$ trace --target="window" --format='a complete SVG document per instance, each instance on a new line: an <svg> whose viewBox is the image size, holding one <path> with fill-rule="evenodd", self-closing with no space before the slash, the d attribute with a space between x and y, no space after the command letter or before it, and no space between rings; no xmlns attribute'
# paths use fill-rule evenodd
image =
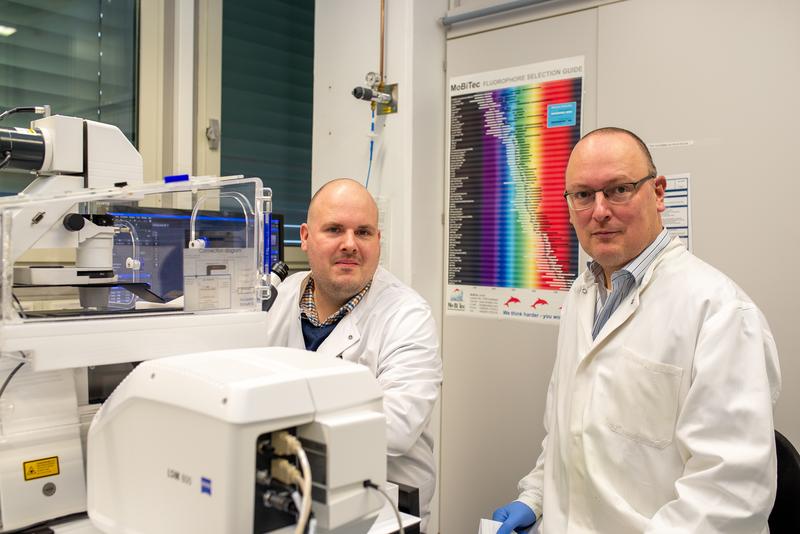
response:
<svg viewBox="0 0 800 534"><path fill-rule="evenodd" d="M273 190L274 200L273 211L284 215L286 244L299 244L299 226L305 219L311 188L311 163L314 27L314 0L238 0L223 3L222 63L221 173L260 177Z"/></svg>
<svg viewBox="0 0 800 534"><path fill-rule="evenodd" d="M49 104L53 114L75 116L116 125L136 145L137 13L137 0L101 0L92 2L85 0L14 0L0 2L0 24L7 29L0 35L0 107L3 111L12 107ZM24 188L32 178L30 174L3 170L3 178L0 182L0 194L13 194ZM1 123L0 127L27 127L34 116L27 114L10 115Z"/></svg>

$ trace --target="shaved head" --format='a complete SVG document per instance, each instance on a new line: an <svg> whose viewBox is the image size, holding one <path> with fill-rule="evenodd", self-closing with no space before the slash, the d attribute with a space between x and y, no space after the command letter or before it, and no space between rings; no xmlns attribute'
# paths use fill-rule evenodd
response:
<svg viewBox="0 0 800 534"><path fill-rule="evenodd" d="M325 183L312 197L308 209L308 222L310 223L312 219L318 212L317 206L321 203L330 202L332 197L342 196L359 197L366 203L370 205L374 214L374 223L377 227L378 219L378 209L373 197L361 183L349 178L338 178Z"/></svg>
<svg viewBox="0 0 800 534"><path fill-rule="evenodd" d="M323 320L365 287L373 279L380 257L380 232L378 228L378 210L375 201L366 188L357 181L347 178L340 178L328 182L315 193L309 205L307 221L300 227L301 247L307 254L315 286L314 293L315 302Z"/></svg>

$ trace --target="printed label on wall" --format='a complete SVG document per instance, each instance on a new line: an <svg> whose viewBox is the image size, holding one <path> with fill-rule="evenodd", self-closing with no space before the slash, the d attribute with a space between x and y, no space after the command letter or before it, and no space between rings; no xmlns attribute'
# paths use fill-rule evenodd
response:
<svg viewBox="0 0 800 534"><path fill-rule="evenodd" d="M665 194L665 210L662 214L662 223L672 234L681 238L686 246L688 250L692 251L691 244L692 244L690 236L691 231L690 208L689 200L690 200L689 190L690 176L689 172L688 173L676 174L665 175L667 182L667 188Z"/></svg>

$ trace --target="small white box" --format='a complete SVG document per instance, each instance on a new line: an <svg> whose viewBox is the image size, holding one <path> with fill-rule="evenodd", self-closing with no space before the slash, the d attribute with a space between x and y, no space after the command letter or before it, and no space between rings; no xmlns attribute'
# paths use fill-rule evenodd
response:
<svg viewBox="0 0 800 534"><path fill-rule="evenodd" d="M496 534L499 528L503 524L500 522L488 519L481 519L479 525L479 529L478 534Z"/></svg>

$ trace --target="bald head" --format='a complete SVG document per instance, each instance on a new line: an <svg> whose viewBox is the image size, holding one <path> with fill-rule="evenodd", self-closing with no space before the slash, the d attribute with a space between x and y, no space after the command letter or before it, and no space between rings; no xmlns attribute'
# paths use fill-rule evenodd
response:
<svg viewBox="0 0 800 534"><path fill-rule="evenodd" d="M349 178L337 178L326 183L313 195L308 207L308 223L319 216L320 212L332 204L341 204L345 201L356 202L364 212L364 216L370 219L377 228L378 221L378 209L373 197L361 183Z"/></svg>

